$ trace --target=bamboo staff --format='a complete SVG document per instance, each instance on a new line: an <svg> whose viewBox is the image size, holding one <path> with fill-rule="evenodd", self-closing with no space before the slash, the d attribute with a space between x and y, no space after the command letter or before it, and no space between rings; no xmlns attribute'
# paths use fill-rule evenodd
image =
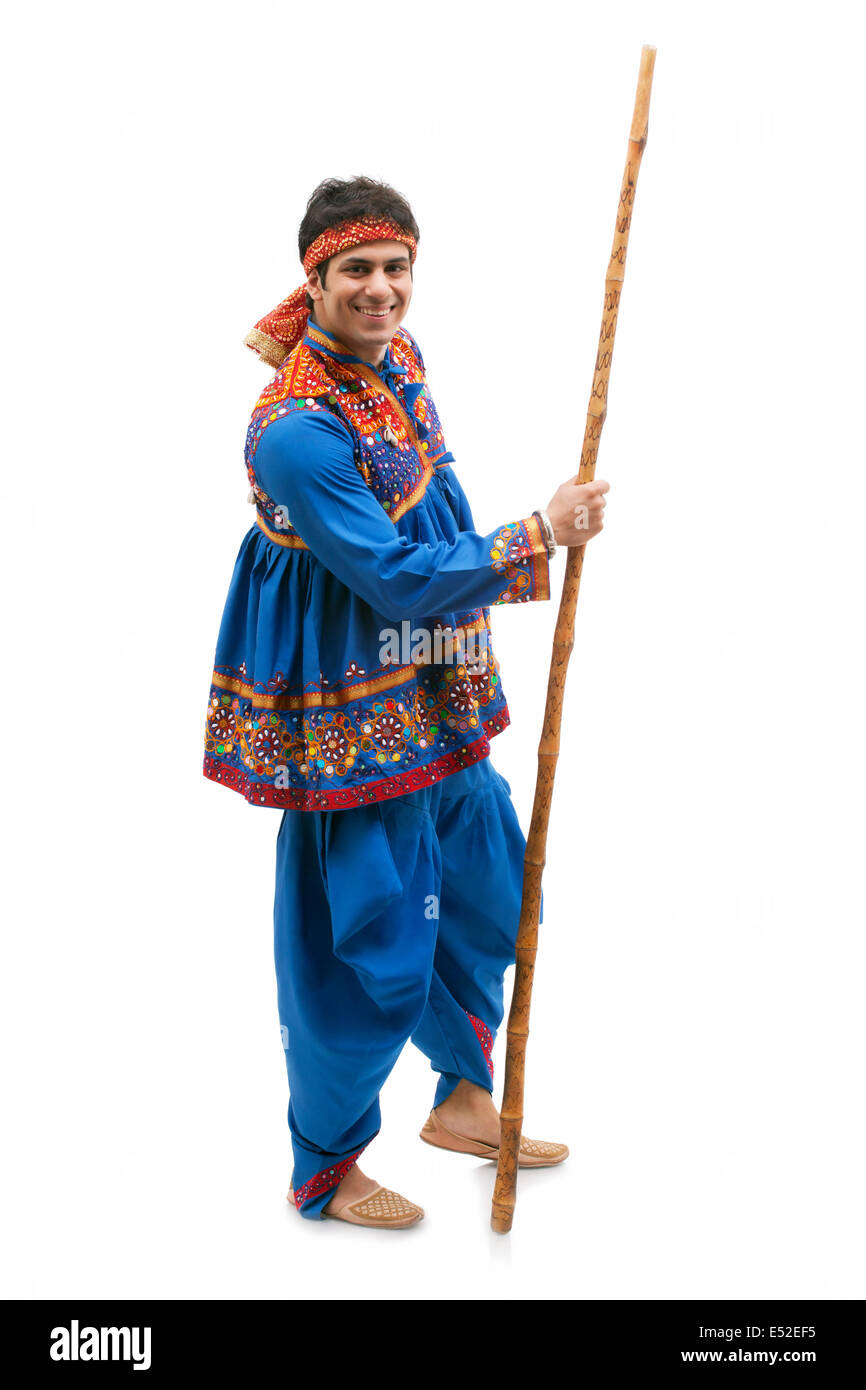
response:
<svg viewBox="0 0 866 1390"><path fill-rule="evenodd" d="M574 642L574 620L586 545L569 547L561 599L554 636L543 728L538 751L538 769L531 824L525 853L521 913L516 948L516 969L507 1033L507 1050L497 1175L492 1207L492 1229L503 1234L511 1230L515 1202L519 1149L523 1117L524 1069L540 910L541 879L545 859L546 839L557 759L567 666ZM636 96L612 249L605 282L604 308L577 483L593 481L598 447L607 407L607 392L636 183L647 138L649 105L656 48L644 45L642 49Z"/></svg>

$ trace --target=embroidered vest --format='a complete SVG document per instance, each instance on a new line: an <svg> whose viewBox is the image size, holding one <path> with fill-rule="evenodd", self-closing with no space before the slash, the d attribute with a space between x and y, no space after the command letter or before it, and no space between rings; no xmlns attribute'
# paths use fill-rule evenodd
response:
<svg viewBox="0 0 866 1390"><path fill-rule="evenodd" d="M423 364L417 345L407 332L399 328L390 345L390 356L401 375L392 377L392 390L368 363L344 363L334 356L326 359L309 350L307 340L327 346L331 341L311 324L306 339L300 342L260 398L250 420L245 455L249 479L256 501L258 524L271 540L306 549L296 530L282 516L275 516L275 505L258 484L254 464L257 445L269 423L294 410L329 410L347 426L353 436L356 465L385 511L395 520L422 497L434 468L448 466L453 456L446 452L439 418L425 383Z"/></svg>

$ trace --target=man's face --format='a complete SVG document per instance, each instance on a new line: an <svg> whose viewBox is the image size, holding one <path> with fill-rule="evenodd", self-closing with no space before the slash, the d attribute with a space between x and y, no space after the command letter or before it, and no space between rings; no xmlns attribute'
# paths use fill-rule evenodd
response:
<svg viewBox="0 0 866 1390"><path fill-rule="evenodd" d="M326 267L326 286L321 285L317 267L308 276L308 291L314 301L312 316L318 324L332 334L362 360L379 365L386 349L408 309L412 292L409 248L401 242L383 240L359 245L332 257Z"/></svg>

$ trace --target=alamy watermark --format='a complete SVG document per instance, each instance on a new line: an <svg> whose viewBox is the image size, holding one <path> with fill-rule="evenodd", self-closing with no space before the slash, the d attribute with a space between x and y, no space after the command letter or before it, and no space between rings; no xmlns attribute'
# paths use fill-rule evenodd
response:
<svg viewBox="0 0 866 1390"><path fill-rule="evenodd" d="M379 661L382 666L395 665L463 664L476 666L489 660L488 651L492 652L490 633L486 626L481 628L421 627L413 628L410 620L406 619L401 622L399 631L393 627L382 628L379 633Z"/></svg>
<svg viewBox="0 0 866 1390"><path fill-rule="evenodd" d="M148 1370L151 1365L151 1327L80 1326L78 1319L72 1319L70 1327L58 1326L53 1328L51 1334L50 1357L56 1361L131 1361L134 1370Z"/></svg>

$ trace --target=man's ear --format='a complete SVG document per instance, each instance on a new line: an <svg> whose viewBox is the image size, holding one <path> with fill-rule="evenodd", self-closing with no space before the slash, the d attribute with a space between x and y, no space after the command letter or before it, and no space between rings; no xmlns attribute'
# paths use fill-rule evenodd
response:
<svg viewBox="0 0 866 1390"><path fill-rule="evenodd" d="M322 291L319 282L319 277L318 268L314 267L309 273L307 281L307 290L311 297L316 301L321 301L322 297Z"/></svg>

